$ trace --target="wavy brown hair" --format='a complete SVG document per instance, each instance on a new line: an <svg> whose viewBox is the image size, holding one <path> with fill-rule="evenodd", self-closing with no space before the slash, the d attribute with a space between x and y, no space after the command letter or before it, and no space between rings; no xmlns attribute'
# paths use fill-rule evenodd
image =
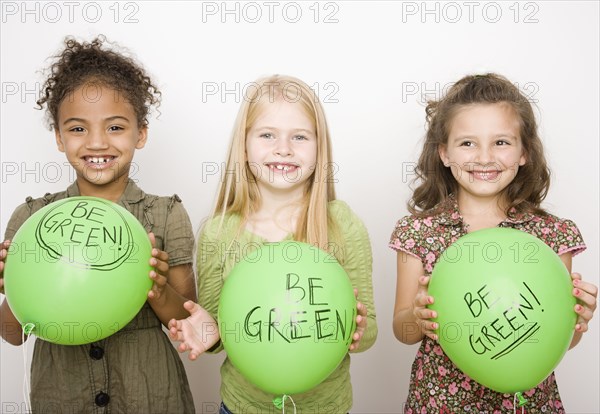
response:
<svg viewBox="0 0 600 414"><path fill-rule="evenodd" d="M510 106L519 118L520 134L526 159L525 165L521 166L512 182L502 191L507 202L506 214L513 208L518 212L530 212L540 214L547 214L540 206L547 194L550 183L550 174L543 151L542 143L538 135L536 119L531 104L515 85L501 75L489 73L484 75L469 75L457 81L439 101L428 101L426 109L426 119L428 127L423 148L415 170L416 174L413 184L418 183L408 204L409 212L419 216L429 215L438 213L436 206L447 199L450 194L456 194L458 185L449 167L444 166L438 151L441 146L446 145L454 116L467 105L504 103Z"/></svg>
<svg viewBox="0 0 600 414"><path fill-rule="evenodd" d="M94 86L104 86L121 93L134 109L139 127L144 127L148 125L148 118L151 107L160 105L161 93L148 76L142 66L123 51L116 50L115 45L108 42L105 36L101 35L91 41L81 43L70 37L65 38L63 50L52 58L56 59L47 70L48 75L37 102L39 110L46 105L49 128L56 128L58 124L58 110L63 99L80 87L87 84Z"/></svg>

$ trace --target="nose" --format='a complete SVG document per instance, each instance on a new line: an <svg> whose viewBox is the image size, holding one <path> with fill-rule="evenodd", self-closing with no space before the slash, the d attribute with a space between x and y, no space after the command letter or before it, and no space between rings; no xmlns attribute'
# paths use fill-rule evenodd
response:
<svg viewBox="0 0 600 414"><path fill-rule="evenodd" d="M86 145L86 149L97 150L104 149L108 148L108 140L104 131L100 130L91 130L87 136Z"/></svg>
<svg viewBox="0 0 600 414"><path fill-rule="evenodd" d="M483 146L482 146L478 148L478 149L475 160L476 163L487 165L488 164L492 164L494 163L494 159L492 150L490 148Z"/></svg>
<svg viewBox="0 0 600 414"><path fill-rule="evenodd" d="M275 155L285 157L293 155L293 150L291 145L289 139L285 138L280 138L278 139L277 139L275 144L274 151Z"/></svg>

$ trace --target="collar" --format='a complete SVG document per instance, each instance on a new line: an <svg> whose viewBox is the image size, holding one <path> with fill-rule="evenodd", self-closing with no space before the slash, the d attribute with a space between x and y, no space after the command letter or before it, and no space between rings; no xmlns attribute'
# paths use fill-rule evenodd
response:
<svg viewBox="0 0 600 414"><path fill-rule="evenodd" d="M447 199L438 204L438 205L434 210L441 211L438 215L439 221L442 224L452 226L464 224L464 219L460 213L457 200L455 194L450 194ZM501 227L507 225L511 226L513 225L526 223L534 219L534 214L527 212L522 212L520 213L513 207L508 213L507 217L497 226Z"/></svg>
<svg viewBox="0 0 600 414"><path fill-rule="evenodd" d="M144 199L146 195L137 185L130 177L123 193L118 200L118 204L125 205L130 204L134 204L138 203ZM68 197L80 196L80 194L77 182L76 181L67 188L66 193Z"/></svg>
<svg viewBox="0 0 600 414"><path fill-rule="evenodd" d="M462 225L464 221L462 216L459 211L458 203L454 194L450 194L447 199L439 203L434 209L434 211L439 211L438 217L441 224L447 225L451 226Z"/></svg>

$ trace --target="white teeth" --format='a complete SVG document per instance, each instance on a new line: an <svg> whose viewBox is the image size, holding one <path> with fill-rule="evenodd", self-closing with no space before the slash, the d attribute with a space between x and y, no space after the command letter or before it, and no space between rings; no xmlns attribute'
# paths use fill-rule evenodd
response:
<svg viewBox="0 0 600 414"><path fill-rule="evenodd" d="M111 158L113 157L87 157L87 161L96 164L103 164L108 162L113 159Z"/></svg>
<svg viewBox="0 0 600 414"><path fill-rule="evenodd" d="M495 172L474 172L474 174L482 179L487 180L489 180L491 177L496 176L497 173Z"/></svg>
<svg viewBox="0 0 600 414"><path fill-rule="evenodd" d="M286 172L295 167L293 166L287 165L283 165L277 164L279 165L270 165L271 170L272 169L276 169L275 168L281 171L285 171Z"/></svg>

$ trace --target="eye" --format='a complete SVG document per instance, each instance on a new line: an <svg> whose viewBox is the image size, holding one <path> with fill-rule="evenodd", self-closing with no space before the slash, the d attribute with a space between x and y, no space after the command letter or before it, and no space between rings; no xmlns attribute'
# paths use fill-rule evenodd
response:
<svg viewBox="0 0 600 414"><path fill-rule="evenodd" d="M259 135L261 138L270 139L274 138L273 134L269 133L263 133Z"/></svg>
<svg viewBox="0 0 600 414"><path fill-rule="evenodd" d="M475 145L473 141L465 140L460 143L459 146L469 147L473 147Z"/></svg>
<svg viewBox="0 0 600 414"><path fill-rule="evenodd" d="M300 141L307 140L309 139L306 136L302 135L296 135L291 138L294 140Z"/></svg>
<svg viewBox="0 0 600 414"><path fill-rule="evenodd" d="M496 141L496 145L501 146L510 145L510 142L506 140L501 139Z"/></svg>
<svg viewBox="0 0 600 414"><path fill-rule="evenodd" d="M77 127L73 127L69 129L69 132L82 133L86 130L82 127L78 126Z"/></svg>
<svg viewBox="0 0 600 414"><path fill-rule="evenodd" d="M109 131L119 131L124 130L124 128L120 126L116 125L115 125L108 127Z"/></svg>

